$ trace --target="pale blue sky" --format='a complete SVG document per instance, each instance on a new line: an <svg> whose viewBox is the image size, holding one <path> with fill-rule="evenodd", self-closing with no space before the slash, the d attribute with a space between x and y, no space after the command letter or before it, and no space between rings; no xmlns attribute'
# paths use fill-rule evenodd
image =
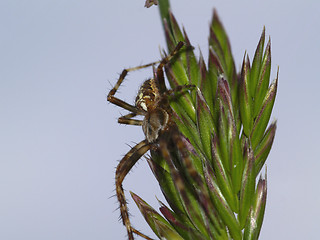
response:
<svg viewBox="0 0 320 240"><path fill-rule="evenodd" d="M117 119L124 111L106 102L106 94L124 67L130 67L160 59L159 47L166 47L159 18L157 8L144 9L144 0L103 1L67 0L50 1L46 0L31 1L1 0L0 5L0 210L0 240L67 240L71 239L86 240L126 239L125 229L119 221L118 203L114 195L114 173L117 162L130 149L126 144L132 145L144 138L140 127L118 125ZM272 119L278 119L278 127L274 146L268 160L268 195L265 219L260 239L319 239L320 196L319 177L320 158L317 152L319 145L319 103L320 5L319 1L194 1L172 0L172 8L179 22L184 24L193 46L199 46L205 56L207 51L208 26L215 6L229 36L238 70L245 50L252 56L264 25L272 41L272 80L276 75L276 68L280 65L278 94ZM157 198L164 200L145 160L141 160L124 182L124 188L135 192L158 210ZM133 102L138 87L152 72L147 70L131 74L120 91L120 97ZM153 236L130 197L129 202L133 222L136 227Z"/></svg>

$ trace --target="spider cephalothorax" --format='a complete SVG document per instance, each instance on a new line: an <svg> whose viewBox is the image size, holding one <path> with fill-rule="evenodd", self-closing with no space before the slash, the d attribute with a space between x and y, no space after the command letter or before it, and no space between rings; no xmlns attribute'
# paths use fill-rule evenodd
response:
<svg viewBox="0 0 320 240"><path fill-rule="evenodd" d="M116 171L116 192L118 200L120 204L120 210L123 223L126 226L129 240L133 239L133 232L147 239L151 239L132 227L129 218L125 195L122 187L122 183L127 174L138 160L150 149L155 149L159 147L159 138L164 135L166 136L170 135L170 132L177 129L175 124L171 117L172 115L172 110L169 103L169 96L171 95L193 87L193 85L178 86L177 88L169 90L165 86L163 70L164 66L175 56L184 44L180 41L173 52L161 60L154 72L154 77L145 81L140 88L134 105L129 104L114 96L119 87L123 81L128 72L155 65L155 63L153 63L128 69L124 69L113 89L111 89L108 95L108 101L129 111L130 113L119 118L118 122L122 124L138 125L142 126L143 131L145 135L145 139L132 148L123 158L118 165ZM133 119L138 115L144 116L143 120Z"/></svg>
<svg viewBox="0 0 320 240"><path fill-rule="evenodd" d="M159 87L157 85L153 77L150 79L146 80L141 86L138 92L135 103L137 108L138 108L147 112L155 106L157 101L160 97Z"/></svg>

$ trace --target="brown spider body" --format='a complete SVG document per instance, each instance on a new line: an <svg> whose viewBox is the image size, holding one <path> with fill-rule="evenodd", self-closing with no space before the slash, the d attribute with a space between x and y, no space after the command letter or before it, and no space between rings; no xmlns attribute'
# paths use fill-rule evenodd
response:
<svg viewBox="0 0 320 240"><path fill-rule="evenodd" d="M158 138L162 131L168 130L170 123L172 124L170 117L171 113L171 109L168 103L167 98L160 94L156 81L152 78L153 79L146 80L140 88L136 100L136 107L140 109L145 111L144 120L143 118L142 128L148 143L155 143L158 139Z"/></svg>
<svg viewBox="0 0 320 240"><path fill-rule="evenodd" d="M116 192L120 207L121 217L124 225L126 226L129 240L134 240L133 232L147 239L151 239L134 228L131 225L128 212L126 200L122 185L123 180L134 165L149 149L157 149L159 146L159 140L162 135L170 135L170 131L177 129L173 120L171 119L172 111L169 103L168 96L173 93L180 92L184 89L190 89L194 85L179 86L175 89L169 90L166 89L164 79L163 68L180 49L184 44L180 41L173 52L169 55L161 60L154 73L154 77L145 81L141 86L139 90L135 101L135 105L131 105L114 96L119 87L123 81L128 72L155 65L153 63L128 69L124 69L113 89L111 89L108 95L108 101L131 112L130 113L119 118L118 122L122 124L137 125L141 126L145 135L145 139L132 148L123 158L119 163L116 170ZM144 116L143 120L134 119L132 118L138 115Z"/></svg>

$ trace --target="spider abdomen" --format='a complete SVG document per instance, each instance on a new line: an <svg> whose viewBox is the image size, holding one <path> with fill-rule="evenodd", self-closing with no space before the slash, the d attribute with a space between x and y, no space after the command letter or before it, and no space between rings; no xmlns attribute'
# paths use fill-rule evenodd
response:
<svg viewBox="0 0 320 240"><path fill-rule="evenodd" d="M167 111L161 108L157 108L152 111L148 112L143 121L143 123L142 128L148 142L151 143L155 142L158 138L162 131L166 129L168 127L169 123L169 115Z"/></svg>

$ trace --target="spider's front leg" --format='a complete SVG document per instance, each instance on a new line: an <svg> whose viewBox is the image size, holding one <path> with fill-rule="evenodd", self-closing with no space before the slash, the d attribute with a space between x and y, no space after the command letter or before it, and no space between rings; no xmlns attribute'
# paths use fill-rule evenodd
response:
<svg viewBox="0 0 320 240"><path fill-rule="evenodd" d="M136 114L137 115L144 115L144 112L136 107L136 106L129 104L126 102L114 96L128 73L129 72L134 71L148 67L152 66L158 62L153 62L155 63L151 63L135 67L131 68L124 69L120 75L120 76L114 87L110 90L107 96L107 100L112 103L131 112Z"/></svg>
<svg viewBox="0 0 320 240"><path fill-rule="evenodd" d="M162 59L157 67L157 68L155 71L156 78L158 82L159 86L159 90L161 94L167 91L165 84L164 75L163 69L166 64L170 62L170 61L174 56L178 54L179 50L184 46L184 42L179 41L174 50L167 56Z"/></svg>
<svg viewBox="0 0 320 240"><path fill-rule="evenodd" d="M134 232L143 237L146 235L140 234L139 234L140 232L136 230L132 227L129 219L129 215L128 211L127 204L124 192L122 185L124 179L131 169L135 164L150 148L150 144L145 140L143 140L131 149L123 158L119 163L116 169L116 193L118 200L120 204L120 208L121 216L123 223L126 227L128 235L129 240L134 240L133 233Z"/></svg>

